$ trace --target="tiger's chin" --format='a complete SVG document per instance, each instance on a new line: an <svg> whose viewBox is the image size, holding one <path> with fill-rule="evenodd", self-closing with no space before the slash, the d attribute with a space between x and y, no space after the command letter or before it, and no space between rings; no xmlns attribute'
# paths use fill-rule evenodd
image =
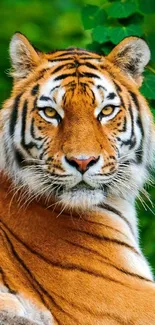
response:
<svg viewBox="0 0 155 325"><path fill-rule="evenodd" d="M104 190L98 189L82 188L78 188L80 189L72 189L64 191L59 195L59 199L62 204L67 207L72 209L85 210L91 209L91 208L96 206L104 202L105 201L106 193Z"/></svg>

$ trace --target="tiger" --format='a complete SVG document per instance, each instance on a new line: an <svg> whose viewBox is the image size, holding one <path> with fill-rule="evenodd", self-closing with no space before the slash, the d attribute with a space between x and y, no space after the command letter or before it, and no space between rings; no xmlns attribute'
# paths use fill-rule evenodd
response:
<svg viewBox="0 0 155 325"><path fill-rule="evenodd" d="M143 190L154 164L155 142L155 129L152 114L147 102L139 90L143 80L143 72L150 59L150 49L143 39L131 36L124 39L106 56L76 47L44 53L36 49L22 33L14 33L10 45L10 55L12 64L11 75L13 79L13 87L10 98L5 101L0 113L0 223L1 227L0 246L0 325L155 325L155 285L151 268L140 248L138 225L135 201Z"/></svg>

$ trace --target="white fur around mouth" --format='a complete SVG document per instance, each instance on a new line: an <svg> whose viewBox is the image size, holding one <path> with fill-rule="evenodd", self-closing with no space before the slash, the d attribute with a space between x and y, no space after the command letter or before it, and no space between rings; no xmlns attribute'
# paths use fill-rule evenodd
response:
<svg viewBox="0 0 155 325"><path fill-rule="evenodd" d="M64 204L66 207L82 209L87 209L102 203L104 202L106 196L106 192L104 190L92 188L92 187L86 184L78 184L78 185L69 190L64 191L59 195L59 199L63 205Z"/></svg>

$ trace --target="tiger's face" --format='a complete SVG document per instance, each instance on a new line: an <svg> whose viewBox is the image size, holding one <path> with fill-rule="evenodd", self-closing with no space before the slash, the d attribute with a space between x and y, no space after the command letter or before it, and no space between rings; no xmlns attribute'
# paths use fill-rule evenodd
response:
<svg viewBox="0 0 155 325"><path fill-rule="evenodd" d="M152 156L147 144L151 141L152 118L145 101L137 90L141 80L141 73L144 66L149 60L149 50L144 41L136 38L128 38L115 48L107 58L84 50L74 49L59 51L48 54L37 53L23 35L15 34L11 44L11 55L14 67L15 84L11 99L5 104L8 109L6 128L5 138L6 144L6 156L11 152L12 159L8 158L11 169L10 173L14 174L17 182L28 187L29 191L37 196L44 195L49 201L52 197L68 206L75 207L88 207L104 203L108 195L116 195L129 198L137 194L138 189L142 186L147 173L148 157Z"/></svg>

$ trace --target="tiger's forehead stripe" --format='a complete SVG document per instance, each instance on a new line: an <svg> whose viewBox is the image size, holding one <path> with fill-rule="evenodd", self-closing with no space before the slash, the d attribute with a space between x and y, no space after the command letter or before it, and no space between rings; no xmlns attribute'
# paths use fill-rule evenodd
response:
<svg viewBox="0 0 155 325"><path fill-rule="evenodd" d="M88 59L92 60L97 59L101 59L101 57L100 55L93 52L89 52L86 50L73 48L72 50L67 50L57 51L52 53L46 54L46 58L51 62L54 62L55 60L59 60L63 61L69 58L75 59L79 57L79 56L83 59Z"/></svg>

